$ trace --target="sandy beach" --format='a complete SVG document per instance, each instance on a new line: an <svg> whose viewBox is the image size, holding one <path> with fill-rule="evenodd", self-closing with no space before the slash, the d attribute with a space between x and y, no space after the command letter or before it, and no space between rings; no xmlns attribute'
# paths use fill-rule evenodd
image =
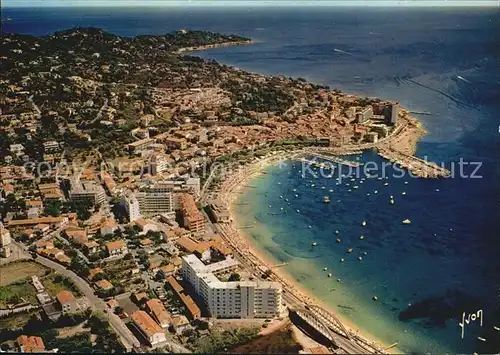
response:
<svg viewBox="0 0 500 355"><path fill-rule="evenodd" d="M388 351L383 350L391 345L386 344L370 335L368 331L360 328L344 317L338 315L331 307L316 299L298 282L294 278L281 268L271 268L277 263L263 253L250 242L250 238L243 233L237 224L234 217L234 205L242 191L252 180L260 175L265 168L271 165L275 165L284 160L294 158L292 153L277 152L258 161L247 165L243 168L232 174L222 181L220 188L219 196L227 205L232 217L232 223L224 224L221 229L224 231L223 235L229 244L241 254L246 256L257 270L273 269L273 273L272 278L282 284L287 293L291 293L302 302L309 305L317 305L327 310L339 318L347 329L352 333L364 339L364 343L376 349L380 352L389 353L402 353L396 346Z"/></svg>

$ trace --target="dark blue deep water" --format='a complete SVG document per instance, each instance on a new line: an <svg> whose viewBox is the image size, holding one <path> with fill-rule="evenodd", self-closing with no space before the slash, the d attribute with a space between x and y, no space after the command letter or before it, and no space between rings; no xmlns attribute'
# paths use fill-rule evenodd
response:
<svg viewBox="0 0 500 355"><path fill-rule="evenodd" d="M41 35L76 26L95 26L119 35L160 34L182 28L199 29L238 34L253 38L258 43L248 46L213 50L196 54L251 71L304 78L349 92L397 100L411 110L431 112L419 117L429 132L419 144L417 154L449 165L464 160L481 164L477 178L456 178L443 180L399 179L358 179L337 185L335 179L300 177L300 164L271 168L252 191L241 197L248 203L236 208L241 220L256 222L260 227L251 233L256 243L277 259L289 262L287 271L346 318L389 343L397 341L404 352L448 352L500 351L499 333L492 330L494 325L500 326L500 16L498 9L350 9L346 8L298 9L111 9L4 9L2 16L13 18L2 26L4 31ZM482 328L476 323L467 326L464 340L458 325L463 311L471 312L482 308L485 321ZM361 159L382 162L373 152L366 152ZM333 270L334 278L326 280L323 266ZM330 195L332 203L327 205L320 202L324 195ZM412 225L402 225L401 220L411 218ZM335 242L337 229L342 241L340 245ZM477 335L487 338L486 344L477 340ZM347 247L355 248L352 254L344 254ZM379 302L370 301L373 294L378 296ZM395 205L389 203L390 195L394 195ZM335 282L336 277L342 279L342 287ZM320 245L311 249L313 240ZM464 169L469 174L475 169Z"/></svg>

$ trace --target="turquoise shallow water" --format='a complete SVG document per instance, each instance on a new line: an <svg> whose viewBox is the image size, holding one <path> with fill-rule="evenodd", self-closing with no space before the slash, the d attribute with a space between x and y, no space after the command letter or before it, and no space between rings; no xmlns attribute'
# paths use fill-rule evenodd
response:
<svg viewBox="0 0 500 355"><path fill-rule="evenodd" d="M398 321L400 315L409 305L437 295L446 295L451 299L455 290L488 290L494 294L494 286L484 275L486 268L479 255L471 256L470 238L474 238L464 211L448 196L456 187L452 180L434 180L392 177L389 167L386 174L388 178L368 177L360 174L351 181L351 177L342 179L323 177L314 178L301 162L291 162L267 168L267 173L256 178L250 183L255 188L247 188L234 207L239 225L255 224L254 228L244 230L254 245L276 261L290 263L283 268L312 294L361 328L368 331L389 345L398 341L400 349L406 352L454 352L475 347L473 336L460 340L459 317L455 314L446 318L442 324L432 324L425 318L407 322ZM383 162L372 151L357 157L360 161ZM331 203L323 204L323 196L330 196ZM408 217L412 224L406 225L401 222ZM377 303L371 299L375 294L378 298ZM347 253L348 248L353 248L353 253ZM446 302L435 307L446 307ZM395 204L390 203L392 194ZM456 218L461 213L464 219ZM311 242L318 242L314 248Z"/></svg>

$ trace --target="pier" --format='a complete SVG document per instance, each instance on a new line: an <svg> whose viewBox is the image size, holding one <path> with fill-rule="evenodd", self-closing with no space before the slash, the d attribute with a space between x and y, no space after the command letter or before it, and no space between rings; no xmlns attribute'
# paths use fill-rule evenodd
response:
<svg viewBox="0 0 500 355"><path fill-rule="evenodd" d="M441 167L434 163L426 161L417 157L408 155L390 148L388 147L378 147L378 154L384 158L408 170L415 175L420 177L431 178L447 177L451 175L451 172L445 168Z"/></svg>
<svg viewBox="0 0 500 355"><path fill-rule="evenodd" d="M355 161L345 160L336 156L323 154L313 151L309 151L302 154L301 153L302 159L300 160L320 167L330 168L333 167L331 164L318 162L319 161L306 159L305 156L312 156L334 163L341 165L344 165L352 167L358 167L363 164Z"/></svg>

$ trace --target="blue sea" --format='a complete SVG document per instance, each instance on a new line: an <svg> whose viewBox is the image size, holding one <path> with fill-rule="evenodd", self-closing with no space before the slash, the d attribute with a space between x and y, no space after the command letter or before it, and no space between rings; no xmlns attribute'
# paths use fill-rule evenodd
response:
<svg viewBox="0 0 500 355"><path fill-rule="evenodd" d="M247 231L253 244L277 262L287 262L283 269L323 302L360 328L389 344L398 342L398 348L407 353L463 353L500 351L500 333L492 327L500 325L500 12L496 9L363 8L213 9L124 8L60 9L4 9L2 16L12 18L3 24L3 31L42 35L75 26L95 26L119 35L160 34L184 28L239 34L256 40L254 45L211 50L194 54L247 70L268 74L300 77L351 93L397 100L412 111L426 111L431 115L416 115L423 123L428 133L418 145L417 155L455 168L458 176L460 160L473 163L464 167L465 177L435 180L395 177L389 173L382 179L362 175L352 180L303 175L301 162L293 162L269 168L267 174L255 179L236 204L238 223L256 225ZM484 325L477 320L466 325L462 336L462 313L470 314L482 309ZM384 162L373 151L349 158L363 162ZM321 203L326 194L332 199L330 204ZM410 219L412 224L401 224L403 219ZM479 170L470 176L479 163Z"/></svg>

